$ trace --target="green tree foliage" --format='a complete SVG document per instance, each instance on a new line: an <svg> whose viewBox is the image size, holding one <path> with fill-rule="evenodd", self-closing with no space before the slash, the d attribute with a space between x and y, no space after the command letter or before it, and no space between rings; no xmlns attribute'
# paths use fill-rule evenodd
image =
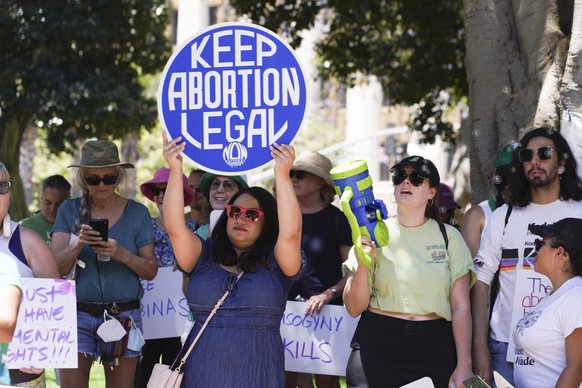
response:
<svg viewBox="0 0 582 388"><path fill-rule="evenodd" d="M247 15L255 22L288 37L292 47L301 44L301 32L314 26L314 20L318 17L325 22L327 31L317 46L319 72L323 79L334 78L349 85L355 84L359 74L373 75L377 76L390 103L412 104L421 102L417 115L410 121L413 128L422 132L428 142L432 142L436 132L449 141L455 140L451 125L442 119L443 111L468 93L464 65L462 2L451 0L434 1L376 0L299 0L290 2L274 0L230 0L231 4L238 13ZM451 98L443 105L442 90L447 91Z"/></svg>
<svg viewBox="0 0 582 388"><path fill-rule="evenodd" d="M161 71L171 52L171 47L164 34L168 21L169 1L162 0L0 0L0 46L0 158L7 166L15 182L16 202L22 187L18 178L19 145L24 131L29 124L37 125L45 130L48 148L53 152L73 151L76 140L93 137L114 139L133 131L138 132L141 127L151 128L155 125L157 114L155 98L145 97L139 80L141 75ZM22 205L13 210L19 212L26 207Z"/></svg>

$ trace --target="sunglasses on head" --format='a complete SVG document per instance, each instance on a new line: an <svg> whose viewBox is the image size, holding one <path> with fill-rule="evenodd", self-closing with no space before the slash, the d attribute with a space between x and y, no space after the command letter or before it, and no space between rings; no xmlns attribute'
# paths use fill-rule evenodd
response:
<svg viewBox="0 0 582 388"><path fill-rule="evenodd" d="M518 158L520 162L524 163L533 160L535 150L526 148L519 150L518 154ZM547 160L551 158L553 154L553 149L548 146L544 146L537 149L537 155L540 160Z"/></svg>
<svg viewBox="0 0 582 388"><path fill-rule="evenodd" d="M94 176L85 176L85 181L88 185L95 186L99 185L101 181L102 182L106 185L113 185L117 182L118 178L118 175L106 175L102 177Z"/></svg>
<svg viewBox="0 0 582 388"><path fill-rule="evenodd" d="M11 181L0 181L0 194L7 194L10 190L12 183Z"/></svg>
<svg viewBox="0 0 582 388"><path fill-rule="evenodd" d="M408 178L411 184L417 187L421 186L423 183L425 178L418 171L414 171L409 174L407 174L404 170L400 170L392 174L392 181L394 185L400 185L404 180Z"/></svg>
<svg viewBox="0 0 582 388"><path fill-rule="evenodd" d="M151 185L150 190L153 196L159 196L161 192L165 193L166 189L166 186L152 186Z"/></svg>
<svg viewBox="0 0 582 388"><path fill-rule="evenodd" d="M245 208L235 205L230 204L226 206L226 216L232 219L237 219L244 214L245 219L250 222L255 223L259 221L261 217L264 217L264 213L260 210L251 208Z"/></svg>
<svg viewBox="0 0 582 388"><path fill-rule="evenodd" d="M304 171L298 170L291 170L289 174L291 179L295 178L299 180L302 180L308 173Z"/></svg>
<svg viewBox="0 0 582 388"><path fill-rule="evenodd" d="M226 180L222 181L218 180L214 180L211 185L210 188L211 191L217 190L220 188L221 184L225 191L229 192L233 192L237 187L237 185L236 185L230 181Z"/></svg>

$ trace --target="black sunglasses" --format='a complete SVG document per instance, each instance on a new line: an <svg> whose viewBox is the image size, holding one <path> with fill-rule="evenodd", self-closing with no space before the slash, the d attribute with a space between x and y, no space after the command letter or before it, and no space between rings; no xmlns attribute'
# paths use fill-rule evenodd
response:
<svg viewBox="0 0 582 388"><path fill-rule="evenodd" d="M165 193L166 189L166 186L152 186L151 185L150 190L153 196L159 196L161 192Z"/></svg>
<svg viewBox="0 0 582 388"><path fill-rule="evenodd" d="M295 179L301 180L306 176L307 172L299 170L291 170L289 174L291 179L297 178Z"/></svg>
<svg viewBox="0 0 582 388"><path fill-rule="evenodd" d="M521 163L529 162L533 159L535 150L526 148L519 150L518 154L518 158ZM537 149L537 154L540 160L547 160L551 158L553 154L553 149L548 146L544 146Z"/></svg>
<svg viewBox="0 0 582 388"><path fill-rule="evenodd" d="M240 217L240 216L244 214L246 220L250 222L255 223L259 221L261 217L264 217L264 213L260 210L251 208L245 208L235 205L230 204L226 206L226 216L232 219L236 219Z"/></svg>
<svg viewBox="0 0 582 388"><path fill-rule="evenodd" d="M423 183L425 178L418 171L414 171L409 174L407 174L404 170L400 170L392 173L392 181L394 185L398 185L402 183L407 177L411 184L419 188Z"/></svg>
<svg viewBox="0 0 582 388"><path fill-rule="evenodd" d="M536 239L534 242L535 251L538 252L543 246L548 244L547 242L541 239Z"/></svg>
<svg viewBox="0 0 582 388"><path fill-rule="evenodd" d="M117 182L118 178L118 175L106 175L102 177L94 176L85 176L85 181L88 185L95 186L99 185L101 181L102 182L106 185L113 185Z"/></svg>
<svg viewBox="0 0 582 388"><path fill-rule="evenodd" d="M0 181L0 194L7 194L10 190L12 183L11 181Z"/></svg>

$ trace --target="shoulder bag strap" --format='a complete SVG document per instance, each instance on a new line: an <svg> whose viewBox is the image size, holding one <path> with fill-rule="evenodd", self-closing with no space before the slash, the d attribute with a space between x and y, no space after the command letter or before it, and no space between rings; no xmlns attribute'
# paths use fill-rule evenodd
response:
<svg viewBox="0 0 582 388"><path fill-rule="evenodd" d="M234 287L243 275L244 271L241 271L238 275L235 281L230 285L222 296L217 302L207 318L204 323L202 327L193 341L188 350L184 355L180 361L180 363L175 370L179 373L181 373L181 370L187 359L192 350L210 321L222 305L229 294L234 288Z"/></svg>

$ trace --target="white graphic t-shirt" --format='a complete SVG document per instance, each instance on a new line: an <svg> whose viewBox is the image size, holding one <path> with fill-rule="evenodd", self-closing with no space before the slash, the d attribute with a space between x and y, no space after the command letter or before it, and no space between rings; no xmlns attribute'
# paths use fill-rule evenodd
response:
<svg viewBox="0 0 582 388"><path fill-rule="evenodd" d="M573 217L582 218L582 201L566 201L558 200L549 204L542 205L532 204L522 208L514 207L506 226L505 219L509 206L504 205L494 211L483 233L479 250L474 261L478 280L490 285L496 272L499 268L500 289L494 304L490 323L491 335L495 340L508 343L511 331L511 322L516 291L516 280L518 265L532 275L531 288L518 290L521 316L536 306L551 289L551 283L546 277L533 271L533 260L534 242L539 236L533 235L528 228L531 224L541 225L545 223L550 224L567 217Z"/></svg>
<svg viewBox="0 0 582 388"><path fill-rule="evenodd" d="M541 387L554 387L566 364L565 340L576 328L582 328L582 309L580 305L582 298L582 277L576 276L563 284L555 293L544 298L540 304L520 320L513 332L516 347L514 377L516 386L532 388Z"/></svg>

